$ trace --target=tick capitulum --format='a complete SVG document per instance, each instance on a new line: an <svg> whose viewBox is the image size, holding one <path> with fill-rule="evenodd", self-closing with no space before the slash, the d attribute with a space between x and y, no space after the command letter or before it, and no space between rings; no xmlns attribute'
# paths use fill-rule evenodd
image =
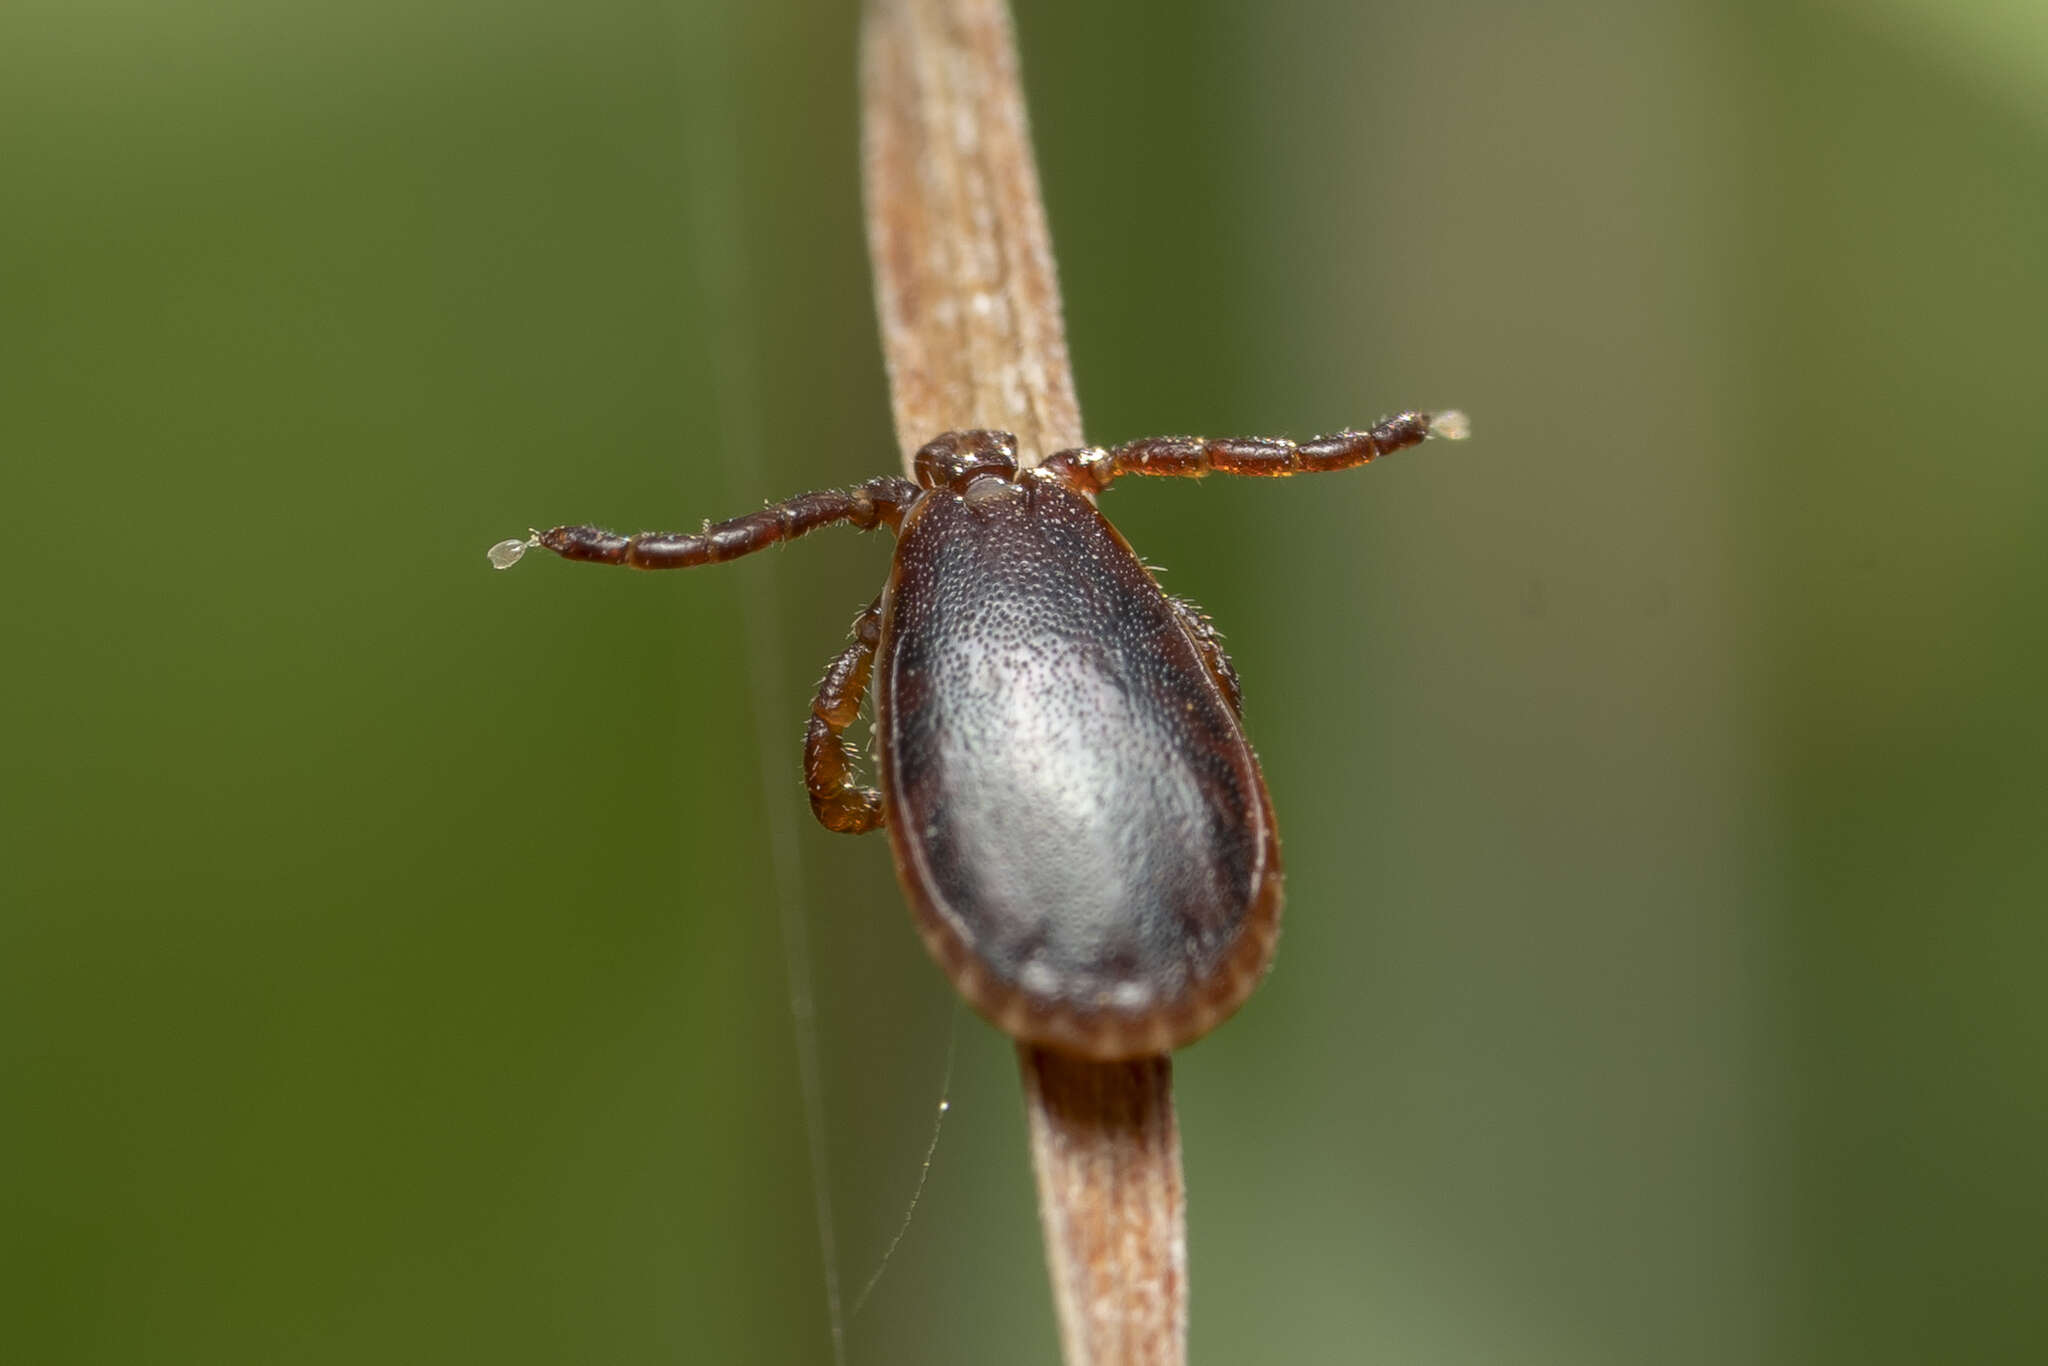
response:
<svg viewBox="0 0 2048 1366"><path fill-rule="evenodd" d="M1272 960L1282 899L1278 836L1258 763L1242 731L1239 681L1205 615L1166 595L1092 499L1124 474L1287 476L1347 469L1433 436L1466 436L1463 414L1405 412L1366 430L1310 440L1163 438L1061 452L1021 470L1010 434L977 430L945 433L917 452L914 481L882 476L850 489L811 492L694 533L615 534L589 526L563 526L491 547L491 564L506 569L532 546L571 560L651 569L684 568L736 558L837 523L896 532L896 548L883 592L854 620L851 643L827 668L812 705L803 761L814 814L836 832L888 829L899 877L927 947L968 1002L1011 1036L1091 1059L1112 1060L1162 1053L1192 1042L1239 1008ZM872 685L879 789L861 786L845 736Z"/></svg>

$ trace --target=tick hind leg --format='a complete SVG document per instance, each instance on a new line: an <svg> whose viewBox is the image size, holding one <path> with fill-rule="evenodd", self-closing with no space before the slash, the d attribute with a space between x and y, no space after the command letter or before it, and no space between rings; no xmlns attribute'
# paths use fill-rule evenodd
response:
<svg viewBox="0 0 2048 1366"><path fill-rule="evenodd" d="M821 824L836 832L858 834L876 829L885 822L881 792L857 785L853 766L856 755L843 736L857 718L870 681L880 630L879 597L854 620L851 643L828 667L818 687L807 729L804 762L805 779L814 813Z"/></svg>
<svg viewBox="0 0 2048 1366"><path fill-rule="evenodd" d="M1220 636L1209 617L1198 605L1187 599L1169 596L1168 600L1184 628L1192 638L1210 673L1229 703L1233 713L1242 718L1242 699L1239 679L1232 663L1222 646Z"/></svg>

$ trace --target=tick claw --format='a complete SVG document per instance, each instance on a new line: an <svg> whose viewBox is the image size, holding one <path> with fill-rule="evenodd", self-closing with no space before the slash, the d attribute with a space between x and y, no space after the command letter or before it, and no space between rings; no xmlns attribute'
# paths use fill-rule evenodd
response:
<svg viewBox="0 0 2048 1366"><path fill-rule="evenodd" d="M539 545L539 532L531 532L526 540L511 539L494 544L486 553L492 567L498 570L509 569L521 559L527 549Z"/></svg>
<svg viewBox="0 0 2048 1366"><path fill-rule="evenodd" d="M1453 409L1437 413L1430 420L1429 435L1443 439L1457 441L1469 438L1471 428L1469 419L1463 411Z"/></svg>

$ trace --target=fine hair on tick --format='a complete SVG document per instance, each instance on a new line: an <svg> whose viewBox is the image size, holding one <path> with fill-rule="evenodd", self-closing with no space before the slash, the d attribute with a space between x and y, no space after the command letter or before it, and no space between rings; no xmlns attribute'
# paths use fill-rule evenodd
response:
<svg viewBox="0 0 2048 1366"><path fill-rule="evenodd" d="M1095 506L1096 497L1125 475L1280 477L1347 470L1430 439L1468 436L1463 412L1403 412L1369 427L1298 442L1275 438L1165 437L1059 451L1034 467L1021 467L1013 435L988 429L945 432L916 452L914 480L884 475L846 489L812 491L694 532L614 533L591 526L563 525L491 546L489 562L503 570L537 547L573 561L652 569L688 568L742 557L834 524L892 531L897 541L883 589L853 620L849 643L827 667L811 705L802 765L813 813L831 831L887 830L898 876L927 949L970 1005L1015 1039L1083 1058L1108 1062L1163 1054L1197 1040L1242 1005L1270 964L1279 932L1282 876L1277 828L1259 765L1243 730L1240 680L1206 614L1167 593ZM846 735L871 695L878 784L863 785Z"/></svg>

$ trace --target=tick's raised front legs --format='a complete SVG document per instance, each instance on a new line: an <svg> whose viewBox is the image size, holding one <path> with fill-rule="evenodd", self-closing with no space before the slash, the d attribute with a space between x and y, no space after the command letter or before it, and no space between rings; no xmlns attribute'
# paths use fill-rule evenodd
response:
<svg viewBox="0 0 2048 1366"><path fill-rule="evenodd" d="M897 530L905 509L921 493L917 485L901 478L881 477L849 490L815 491L715 525L707 523L700 533L646 532L627 537L589 526L566 526L536 533L525 541L507 541L491 548L490 560L498 568L509 568L529 546L549 549L567 560L651 569L686 568L738 558L842 521L864 531L882 524Z"/></svg>
<svg viewBox="0 0 2048 1366"><path fill-rule="evenodd" d="M1345 432L1298 443L1283 439L1170 437L1141 439L1112 448L1085 448L1054 453L1040 467L1083 493L1099 491L1126 474L1201 477L1212 472L1254 477L1277 477L1347 469L1416 444L1431 436L1462 440L1469 428L1462 413L1447 411L1436 415L1405 411L1362 432Z"/></svg>
<svg viewBox="0 0 2048 1366"><path fill-rule="evenodd" d="M804 759L805 780L815 816L826 828L843 833L866 833L884 824L884 809L880 792L856 785L853 768L856 755L842 736L857 718L868 687L880 632L879 597L855 619L852 629L853 642L829 665L818 687L807 729Z"/></svg>

